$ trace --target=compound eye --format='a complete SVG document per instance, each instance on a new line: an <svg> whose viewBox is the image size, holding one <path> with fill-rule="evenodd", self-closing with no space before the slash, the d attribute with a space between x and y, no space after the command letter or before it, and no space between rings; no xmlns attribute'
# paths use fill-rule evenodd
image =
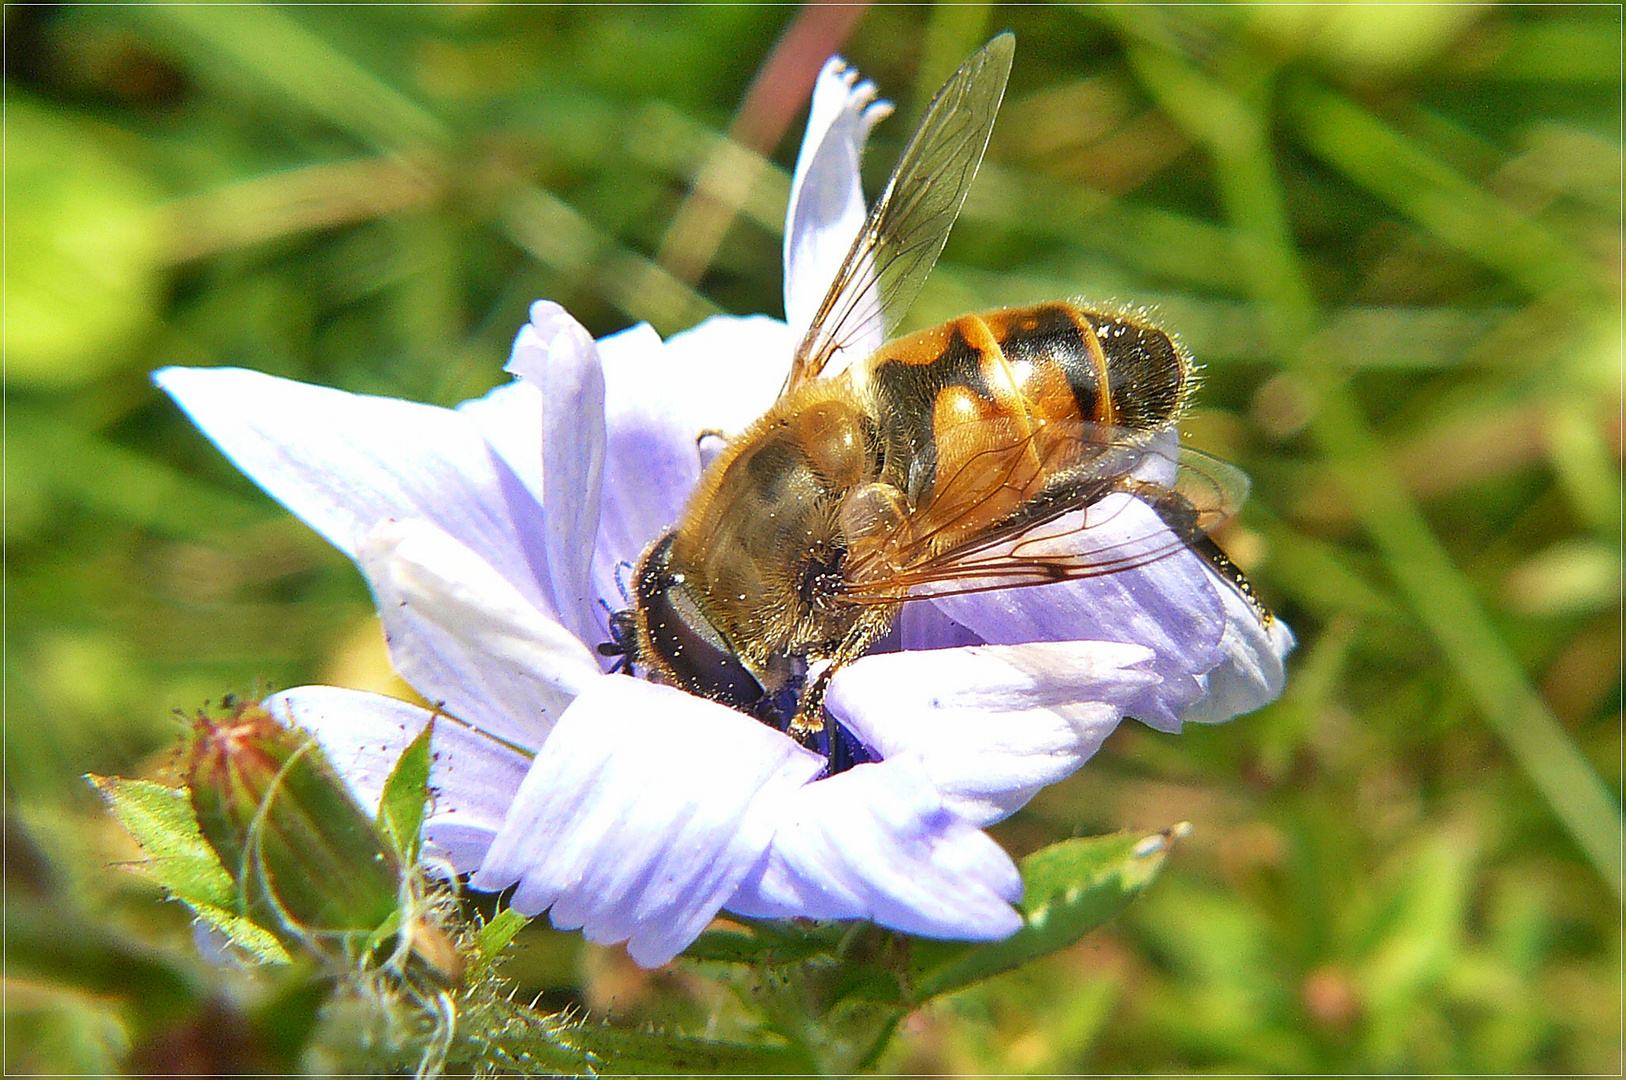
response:
<svg viewBox="0 0 1626 1080"><path fill-rule="evenodd" d="M658 662L682 689L746 712L761 700L765 691L703 611L681 572L672 570L669 560L673 537L669 534L647 555L636 582L638 606L646 623L651 650Z"/></svg>

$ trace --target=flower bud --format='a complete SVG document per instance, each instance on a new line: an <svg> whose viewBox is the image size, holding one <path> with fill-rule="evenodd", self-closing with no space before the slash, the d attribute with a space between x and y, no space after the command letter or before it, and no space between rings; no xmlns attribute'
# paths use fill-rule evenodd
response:
<svg viewBox="0 0 1626 1080"><path fill-rule="evenodd" d="M198 713L186 746L183 772L201 832L239 887L243 914L285 942L327 953L323 945L358 946L396 914L401 898L402 869L380 840L368 815L355 801L310 734L280 725L260 704L228 701L229 715L220 720Z"/></svg>

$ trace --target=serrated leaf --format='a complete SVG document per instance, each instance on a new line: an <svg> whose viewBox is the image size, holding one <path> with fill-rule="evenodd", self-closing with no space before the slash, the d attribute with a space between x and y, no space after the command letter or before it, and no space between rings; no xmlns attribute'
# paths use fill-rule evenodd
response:
<svg viewBox="0 0 1626 1080"><path fill-rule="evenodd" d="M480 956L488 961L501 953L525 925L529 922L529 918L511 908L505 908L481 927L476 936L476 947Z"/></svg>
<svg viewBox="0 0 1626 1080"><path fill-rule="evenodd" d="M213 850L202 836L187 791L147 781L92 775L87 777L107 801L120 821L152 859L140 867L172 895L189 906L196 916L259 962L288 964L291 958L271 934L230 909L240 904L238 891Z"/></svg>
<svg viewBox="0 0 1626 1080"><path fill-rule="evenodd" d="M591 1022L571 1013L541 1014L508 998L475 991L461 999L454 1040L447 1053L447 1065L473 1065L478 1075L808 1075L810 1060L784 1044L723 1041L678 1034L658 1027L624 1028Z"/></svg>
<svg viewBox="0 0 1626 1080"><path fill-rule="evenodd" d="M187 901L199 919L220 932L257 962L272 964L292 964L291 957L274 936L245 917L216 906Z"/></svg>
<svg viewBox="0 0 1626 1080"><path fill-rule="evenodd" d="M139 868L174 896L198 910L204 907L227 909L239 904L238 892L231 878L200 831L191 802L184 790L150 782L89 774L87 778L107 802L123 826L150 857Z"/></svg>
<svg viewBox="0 0 1626 1080"><path fill-rule="evenodd" d="M1165 859L1172 840L1190 829L1184 826L1148 836L1121 834L1064 841L1030 855L1020 864L1026 891L1019 907L1026 925L1004 941L977 944L922 942L916 943L912 999L916 1004L1008 970L1068 946L1117 915L1131 899L1153 879Z"/></svg>
<svg viewBox="0 0 1626 1080"><path fill-rule="evenodd" d="M394 852L403 866L411 866L416 862L421 844L421 833L429 795L428 784L431 762L431 741L434 724L432 719L402 752L384 785L376 823L379 836Z"/></svg>

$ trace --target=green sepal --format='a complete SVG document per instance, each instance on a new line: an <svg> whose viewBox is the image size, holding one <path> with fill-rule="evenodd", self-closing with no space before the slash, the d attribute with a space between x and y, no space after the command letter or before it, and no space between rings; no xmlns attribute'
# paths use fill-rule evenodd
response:
<svg viewBox="0 0 1626 1080"><path fill-rule="evenodd" d="M974 944L917 940L911 961L910 1000L916 1004L964 987L1069 946L1117 915L1157 874L1174 839L1190 830L1185 824L1148 836L1127 833L1063 841L1030 855L1021 864L1025 895L1019 906L1025 926L1003 941Z"/></svg>
<svg viewBox="0 0 1626 1080"><path fill-rule="evenodd" d="M369 816L353 798L310 734L280 725L258 705L240 705L222 722L198 717L187 753L187 782L199 829L239 888L236 910L272 933L284 944L305 948L337 935L348 949L361 944L395 913L400 899L401 866L380 841Z"/></svg>
<svg viewBox="0 0 1626 1080"><path fill-rule="evenodd" d="M433 718L402 752L384 785L376 825L378 836L403 866L416 864L421 845L421 832L426 813L429 794L428 784L431 762L431 742L434 723Z"/></svg>
<svg viewBox="0 0 1626 1080"><path fill-rule="evenodd" d="M518 933L529 922L529 918L511 908L504 908L480 928L475 937L475 946L480 958L488 963L505 949Z"/></svg>
<svg viewBox="0 0 1626 1080"><path fill-rule="evenodd" d="M386 943L391 941L400 930L403 924L403 913L401 907L398 905L390 911L388 915L367 937L362 947L363 955L371 954Z"/></svg>

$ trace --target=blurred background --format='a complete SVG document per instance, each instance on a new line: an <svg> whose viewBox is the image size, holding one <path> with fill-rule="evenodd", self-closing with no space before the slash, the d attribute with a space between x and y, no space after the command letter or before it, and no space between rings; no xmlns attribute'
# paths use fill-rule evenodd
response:
<svg viewBox="0 0 1626 1080"><path fill-rule="evenodd" d="M870 144L873 192L930 94L966 54L1001 28L1018 33L1017 61L988 160L911 326L986 307L1066 296L1148 305L1207 367L1186 439L1250 472L1254 496L1222 541L1300 637L1284 699L1232 724L1166 736L1127 722L1090 765L996 831L1016 855L1070 835L1195 823L1160 879L1118 922L1058 956L934 1004L908 1019L881 1067L910 1072L1619 1072L1621 1061L1621 31L1618 7L1050 7L948 5L879 7L5 7L5 1071L244 1071L275 1060L251 1029L254 982L197 959L184 912L120 865L141 857L81 778L85 772L164 776L184 711L226 694L317 681L388 690L393 682L365 587L351 565L234 472L147 380L157 366L233 364L358 391L452 404L492 387L532 298L557 299L599 335L645 320L669 334L715 311L779 314L783 206L815 70L838 48L900 106ZM727 993L684 969L642 974L621 953L533 927L511 966L524 997L699 1032L728 1021Z"/></svg>

